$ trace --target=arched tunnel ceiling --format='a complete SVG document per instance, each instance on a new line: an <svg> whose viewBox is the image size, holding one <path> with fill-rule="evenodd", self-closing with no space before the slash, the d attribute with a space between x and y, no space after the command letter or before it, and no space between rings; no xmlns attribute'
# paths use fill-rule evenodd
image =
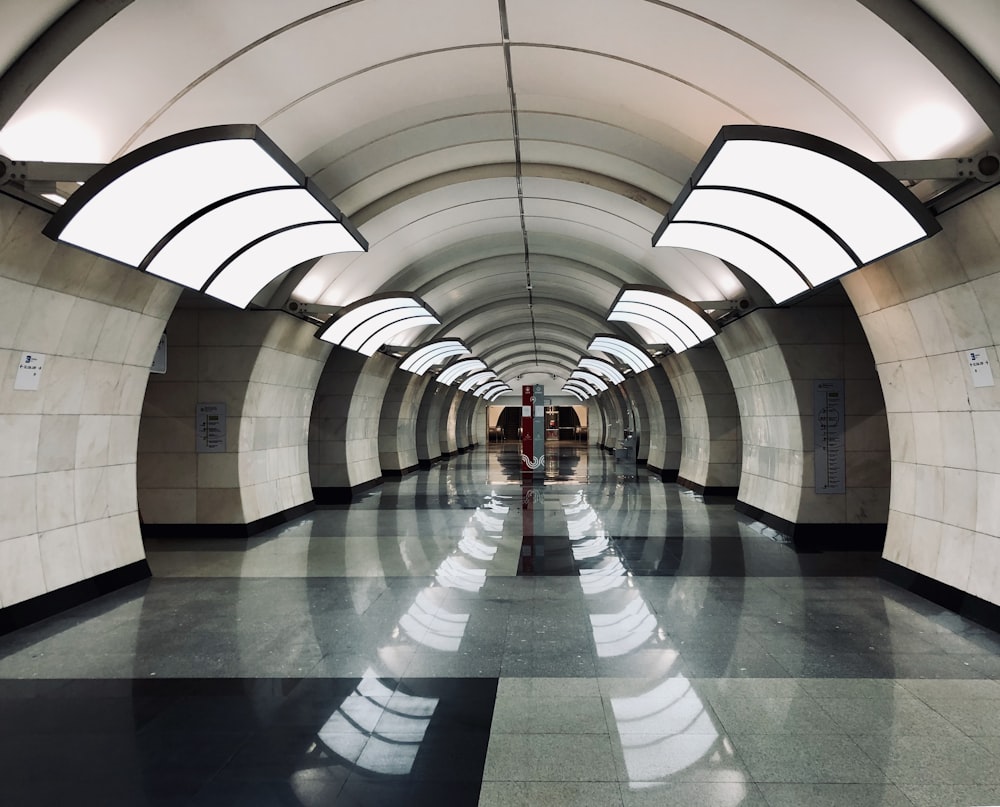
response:
<svg viewBox="0 0 1000 807"><path fill-rule="evenodd" d="M169 133L219 123L257 123L352 219L372 245L369 253L327 256L299 273L293 296L302 302L341 306L380 291L413 291L440 313L442 326L404 335L407 345L435 336L458 336L510 381L519 375L567 375L596 332L634 333L612 327L603 317L623 283L661 285L691 300L731 299L753 293L726 264L702 253L650 247L651 234L720 126L739 122L783 126L822 135L878 161L965 156L993 147L1000 122L1000 19L991 0L772 0L741 4L730 0L544 0L346 0L336 3L307 0L170 0L18 1L22 11L0 37L0 66L11 66L0 80L0 152L16 160L104 162Z"/></svg>

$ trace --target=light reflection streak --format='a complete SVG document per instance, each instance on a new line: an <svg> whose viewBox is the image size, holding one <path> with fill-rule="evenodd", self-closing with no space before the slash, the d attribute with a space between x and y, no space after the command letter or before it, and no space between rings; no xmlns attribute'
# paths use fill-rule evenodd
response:
<svg viewBox="0 0 1000 807"><path fill-rule="evenodd" d="M590 622L598 658L617 658L644 649L656 652L665 676L654 682L635 681L636 693L623 696L612 695L611 704L631 790L647 790L662 786L683 771L699 766L710 771L714 796L712 803L724 807L736 807L747 794L744 775L734 760L734 751L725 741L691 682L681 673L669 674L679 658L676 650L664 646L668 635L634 583L601 520L581 492L563 502L574 559L580 565L580 584L591 606Z"/></svg>
<svg viewBox="0 0 1000 807"><path fill-rule="evenodd" d="M477 593L486 582L488 571L483 565L494 561L503 530L504 516L510 511L493 493L470 517L454 552L443 560L435 571L434 582L418 592L412 604L400 618L387 643L377 649L379 663L398 680L411 659L403 640L408 639L423 647L440 652L459 652L471 615L450 610L448 593L452 590ZM318 733L319 742L331 752L363 770L386 776L404 776L410 774L439 699L413 696L389 687L370 666L355 689L328 719ZM453 493L453 484L449 484L449 493Z"/></svg>

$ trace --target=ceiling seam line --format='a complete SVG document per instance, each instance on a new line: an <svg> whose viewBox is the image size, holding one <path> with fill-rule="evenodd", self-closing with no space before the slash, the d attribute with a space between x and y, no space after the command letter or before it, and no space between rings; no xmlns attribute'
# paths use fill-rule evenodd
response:
<svg viewBox="0 0 1000 807"><path fill-rule="evenodd" d="M503 51L510 110L515 162L515 178L522 238L526 289L528 293L528 303L532 334L532 341L535 357L536 365L540 365L533 305L533 293L530 270L530 254L524 207L524 199L522 179L522 163L518 114L516 95L514 88L510 46L509 25L506 0L498 0Z"/></svg>

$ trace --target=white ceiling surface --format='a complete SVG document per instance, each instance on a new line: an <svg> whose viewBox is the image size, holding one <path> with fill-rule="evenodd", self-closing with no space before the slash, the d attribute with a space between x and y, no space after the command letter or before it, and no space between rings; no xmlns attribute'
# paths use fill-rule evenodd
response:
<svg viewBox="0 0 1000 807"><path fill-rule="evenodd" d="M622 283L660 284L692 300L733 299L748 293L724 263L700 253L650 247L651 234L720 126L739 122L784 126L825 136L878 161L968 155L996 142L980 117L950 81L905 38L856 0L678 0L507 0L510 62L520 139L515 149L499 0L283 0L136 0L86 39L30 94L0 132L0 151L14 159L103 162L169 133L217 123L258 123L351 218L372 245L369 253L324 257L304 276L293 296L302 301L341 306L380 291L417 291L442 315L442 327L403 334L409 345L434 335L463 337L474 353L494 353L512 384L517 375L561 373L596 331L628 333L603 319ZM920 0L919 5L962 42L994 76L1000 76L1000 18L994 0ZM71 2L13 0L16 11L0 36L0 65L9 66ZM529 310L521 216L523 206L534 306ZM521 156L520 200L514 165Z"/></svg>

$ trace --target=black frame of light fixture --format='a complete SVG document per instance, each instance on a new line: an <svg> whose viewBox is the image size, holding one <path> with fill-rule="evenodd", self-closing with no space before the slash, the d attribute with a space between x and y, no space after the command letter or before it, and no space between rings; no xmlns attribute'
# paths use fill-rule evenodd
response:
<svg viewBox="0 0 1000 807"><path fill-rule="evenodd" d="M728 142L738 140L773 142L814 152L844 165L869 179L896 200L924 231L926 239L943 229L933 213L893 175L882 166L837 143L809 133L779 127L743 124L722 126L653 235L651 243L655 246L666 228L682 211L684 202L693 190L717 188L755 195L783 205L816 224L829 234L855 260L855 269L884 258L919 242L922 238L904 244L867 262L863 262L825 222L820 221L806 211L772 196L733 186L699 185L702 177ZM801 276L810 290L816 287L802 275L797 266L771 245L743 231L711 222L691 221L695 223L730 230L759 243L781 258Z"/></svg>
<svg viewBox="0 0 1000 807"><path fill-rule="evenodd" d="M649 292L670 298L680 303L689 309L712 329L716 336L722 331L716 321L707 315L704 310L688 299L664 288L651 285L637 284L631 284L623 286L609 308L606 317L611 314L625 293L632 290ZM699 339L695 344L699 344L707 340ZM697 340L697 335L692 332ZM622 321L628 325L628 321ZM673 331L673 327L667 329ZM685 342L682 338L680 341Z"/></svg>
<svg viewBox="0 0 1000 807"><path fill-rule="evenodd" d="M408 360L413 355L419 351L432 345L448 342L449 343L457 343L463 347L471 358L471 351L462 339L455 337L442 337L417 345L399 358L399 368L402 369L402 364ZM443 358L448 359L466 354L447 353ZM420 375L422 375L429 371L435 364L431 363ZM411 370L404 370L406 372L417 373Z"/></svg>
<svg viewBox="0 0 1000 807"><path fill-rule="evenodd" d="M169 152L203 143L228 140L252 140L296 181L298 187L305 189L330 212L336 222L343 226L366 252L369 247L368 242L333 202L324 196L293 160L287 155L255 124L223 124L188 130L170 135L142 146L105 165L86 181L53 215L42 231L46 237L59 242L62 231L81 209L107 187L137 167ZM150 251L138 268L142 272L149 261L162 247L165 242L192 221L211 210L238 196L216 201L179 223ZM121 263L115 259L74 244L74 247L114 262ZM251 190L241 195L248 195L275 188L270 187ZM215 278L219 267L208 282ZM292 188L296 185L276 186Z"/></svg>
<svg viewBox="0 0 1000 807"><path fill-rule="evenodd" d="M331 342L322 339L322 334L328 330L342 317L348 313L378 300L403 297L407 297L419 303L432 316L440 322L440 316L420 297L410 292L383 292L356 301L342 308L318 327L314 335L315 337L336 347L342 347L342 345ZM367 318L353 328L348 335L369 320ZM417 317L407 317L404 319L414 319Z"/></svg>
<svg viewBox="0 0 1000 807"><path fill-rule="evenodd" d="M636 375L649 369L656 365L656 361L643 346L638 345L631 341L617 334L609 333L595 333L588 345L588 352L593 352L595 349L591 347L596 339L601 338L606 338L625 343L636 350L647 358L651 363L651 367L636 371L631 366L626 364L628 371ZM623 372L627 381L628 375Z"/></svg>

